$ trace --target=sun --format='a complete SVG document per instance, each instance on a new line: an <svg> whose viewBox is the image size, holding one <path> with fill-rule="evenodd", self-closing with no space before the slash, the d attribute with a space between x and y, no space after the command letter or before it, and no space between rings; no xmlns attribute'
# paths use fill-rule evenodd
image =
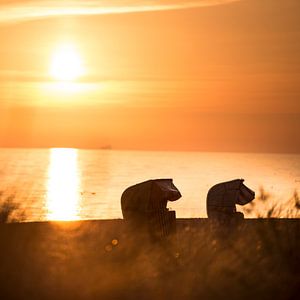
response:
<svg viewBox="0 0 300 300"><path fill-rule="evenodd" d="M50 73L52 77L56 80L61 81L73 81L84 75L84 70L81 58L79 53L74 45L70 44L65 44L58 47L54 52L52 58L50 69Z"/></svg>

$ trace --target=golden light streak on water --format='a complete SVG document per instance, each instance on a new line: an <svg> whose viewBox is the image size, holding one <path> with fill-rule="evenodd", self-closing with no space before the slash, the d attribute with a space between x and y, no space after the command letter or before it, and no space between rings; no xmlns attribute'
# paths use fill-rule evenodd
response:
<svg viewBox="0 0 300 300"><path fill-rule="evenodd" d="M66 148L54 148L50 150L50 161L48 170L47 197L47 219L52 220L75 220L80 218L80 177L77 158L78 154L76 149Z"/></svg>

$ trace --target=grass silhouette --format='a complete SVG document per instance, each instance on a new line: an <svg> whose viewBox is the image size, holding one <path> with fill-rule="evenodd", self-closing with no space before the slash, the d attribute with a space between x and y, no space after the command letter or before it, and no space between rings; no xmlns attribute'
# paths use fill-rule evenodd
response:
<svg viewBox="0 0 300 300"><path fill-rule="evenodd" d="M9 223L22 222L26 220L26 213L25 209L21 209L20 204L16 202L15 198L15 194L11 194L7 195L2 191L0 191L0 224L3 223Z"/></svg>
<svg viewBox="0 0 300 300"><path fill-rule="evenodd" d="M300 219L282 217L289 211L277 209L266 211L259 218L247 219L234 226L221 227L206 219L177 219L177 233L169 238L156 243L151 243L146 235L137 228L133 230L128 228L123 220L56 222L16 223L20 208L16 205L13 197L2 196L0 234L0 277L1 299L96 299L225 299L298 299L300 282ZM270 207L272 197L262 189L256 203L251 205L252 213L263 213L263 208ZM293 204L293 215L299 211L299 198L296 192L288 201Z"/></svg>
<svg viewBox="0 0 300 300"><path fill-rule="evenodd" d="M274 199L271 194L266 191L263 187L260 187L258 195L255 200L249 203L249 204L242 208L243 212L248 216L258 218L300 218L300 198L298 192L295 190L293 194L290 198L285 201L281 201L279 202Z"/></svg>

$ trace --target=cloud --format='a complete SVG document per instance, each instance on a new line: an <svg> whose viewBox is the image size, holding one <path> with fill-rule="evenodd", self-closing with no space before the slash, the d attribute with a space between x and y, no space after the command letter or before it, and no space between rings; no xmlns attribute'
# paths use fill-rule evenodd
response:
<svg viewBox="0 0 300 300"><path fill-rule="evenodd" d="M113 1L109 0L86 0L54 1L48 0L50 1L1 1L0 8L0 23L19 22L29 20L59 16L74 15L90 15L113 14L153 11L183 9L200 7L218 5L239 1L240 0L143 0L139 1L133 0L117 0Z"/></svg>

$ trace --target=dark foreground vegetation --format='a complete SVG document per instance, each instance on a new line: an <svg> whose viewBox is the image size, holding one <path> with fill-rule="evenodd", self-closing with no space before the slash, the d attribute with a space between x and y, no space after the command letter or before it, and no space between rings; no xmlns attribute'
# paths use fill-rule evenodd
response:
<svg viewBox="0 0 300 300"><path fill-rule="evenodd" d="M127 228L123 220L63 222L23 223L0 224L0 299L154 299L300 299L300 219L253 219L245 220L236 228L217 228L206 219L178 219L177 224L177 234L165 241L153 243L149 240L147 235L139 234Z"/></svg>

